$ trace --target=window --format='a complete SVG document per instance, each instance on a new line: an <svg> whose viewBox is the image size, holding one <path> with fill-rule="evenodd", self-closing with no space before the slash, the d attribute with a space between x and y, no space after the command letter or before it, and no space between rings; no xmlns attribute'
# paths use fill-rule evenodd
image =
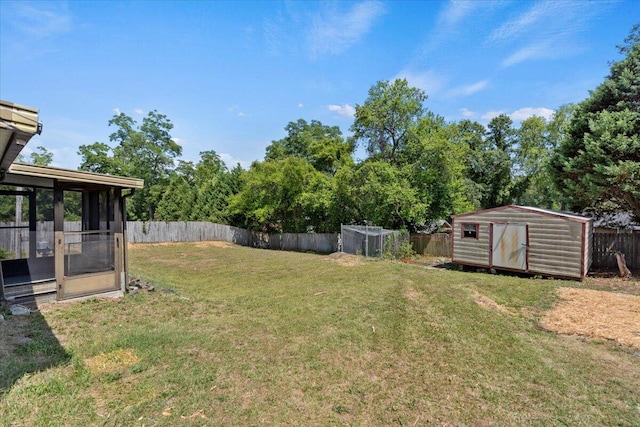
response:
<svg viewBox="0 0 640 427"><path fill-rule="evenodd" d="M479 231L479 224L475 223L463 223L462 226L462 238L469 238L478 239Z"/></svg>

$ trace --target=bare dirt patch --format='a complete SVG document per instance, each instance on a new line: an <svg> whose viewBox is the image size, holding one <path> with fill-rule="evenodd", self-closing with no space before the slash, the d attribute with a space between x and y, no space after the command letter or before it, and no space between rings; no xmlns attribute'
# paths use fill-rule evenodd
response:
<svg viewBox="0 0 640 427"><path fill-rule="evenodd" d="M496 311L507 314L513 315L514 313L508 308L498 303L492 299L488 297L483 295L474 290L472 295L475 303L484 308L490 310Z"/></svg>
<svg viewBox="0 0 640 427"><path fill-rule="evenodd" d="M557 292L561 300L541 318L540 324L544 329L566 334L576 334L601 339L613 340L623 345L640 348L640 296L608 292L589 289L559 288Z"/></svg>
<svg viewBox="0 0 640 427"><path fill-rule="evenodd" d="M640 295L640 277L626 278L622 278L613 272L599 272L586 278L583 283L585 287L592 289L619 292L634 295Z"/></svg>
<svg viewBox="0 0 640 427"><path fill-rule="evenodd" d="M354 255L341 252L336 252L327 256L331 261L336 263L342 266L351 267L362 265L364 262L363 256Z"/></svg>
<svg viewBox="0 0 640 427"><path fill-rule="evenodd" d="M177 243L190 243L199 248L215 247L224 248L230 248L236 246L231 243L224 241L203 241L199 242L172 242L150 243L128 243L128 249L144 249L162 246L168 246L173 245Z"/></svg>
<svg viewBox="0 0 640 427"><path fill-rule="evenodd" d="M232 248L234 245L228 242L224 241L206 241L204 242L198 242L194 244L196 247L201 248L213 247L224 248Z"/></svg>
<svg viewBox="0 0 640 427"><path fill-rule="evenodd" d="M90 358L84 360L85 365L91 373L110 374L120 371L122 369L136 364L139 360L135 353L132 349L121 349L106 353L102 353Z"/></svg>

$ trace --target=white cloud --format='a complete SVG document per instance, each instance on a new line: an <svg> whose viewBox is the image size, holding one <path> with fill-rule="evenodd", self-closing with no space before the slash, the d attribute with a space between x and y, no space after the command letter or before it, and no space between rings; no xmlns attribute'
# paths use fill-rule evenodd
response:
<svg viewBox="0 0 640 427"><path fill-rule="evenodd" d="M134 112L139 115L143 115L144 113L145 112L141 109L135 109Z"/></svg>
<svg viewBox="0 0 640 427"><path fill-rule="evenodd" d="M355 113L355 108L349 104L345 104L341 105L332 104L327 107L329 111L334 112L342 116L350 118L354 117Z"/></svg>
<svg viewBox="0 0 640 427"><path fill-rule="evenodd" d="M553 2L543 1L534 4L524 13L519 16L504 23L493 31L489 37L489 41L510 40L525 33L534 27L541 28L539 22L543 20L551 13L560 7L562 2Z"/></svg>
<svg viewBox="0 0 640 427"><path fill-rule="evenodd" d="M501 65L504 67L508 67L531 59L538 59L552 56L549 50L553 49L546 40L540 43L529 45L518 50L502 61Z"/></svg>
<svg viewBox="0 0 640 427"><path fill-rule="evenodd" d="M481 119L486 120L490 120L502 114L504 114L504 111L500 110L501 111L489 111L482 115L481 118Z"/></svg>
<svg viewBox="0 0 640 427"><path fill-rule="evenodd" d="M171 140L181 146L185 145L187 142L187 141L181 138L176 137L172 137Z"/></svg>
<svg viewBox="0 0 640 427"><path fill-rule="evenodd" d="M466 108L462 108L459 110L463 117L467 118L471 118L476 116L477 114L476 112L469 110Z"/></svg>
<svg viewBox="0 0 640 427"><path fill-rule="evenodd" d="M119 108L117 107L113 109L113 112L117 115L121 114L121 112Z"/></svg>
<svg viewBox="0 0 640 427"><path fill-rule="evenodd" d="M303 108L304 106L304 104L300 103L296 106L299 108Z"/></svg>
<svg viewBox="0 0 640 427"><path fill-rule="evenodd" d="M480 91L487 87L489 80L483 80L472 84L458 87L452 89L447 92L447 96L450 97L466 96L471 95Z"/></svg>
<svg viewBox="0 0 640 427"><path fill-rule="evenodd" d="M250 166L252 162L250 161L241 160L227 153L219 153L219 155L221 159L226 165L228 169L232 169L233 168L238 164L240 164L243 169L249 169Z"/></svg>
<svg viewBox="0 0 640 427"><path fill-rule="evenodd" d="M424 54L430 52L436 49L444 42L456 39L457 37L465 28L462 23L467 17L476 15L483 10L487 10L492 8L494 2L472 0L474 1L449 1L437 16L435 28L431 32L423 47Z"/></svg>
<svg viewBox="0 0 640 427"><path fill-rule="evenodd" d="M535 108L531 107L527 107L516 110L509 115L512 120L517 121L521 121L534 116L538 116L543 118L547 121L551 119L554 113L554 110L542 107Z"/></svg>
<svg viewBox="0 0 640 427"><path fill-rule="evenodd" d="M335 7L326 10L320 15L312 19L312 27L310 35L311 43L311 54L313 58L326 55L339 55L355 44L369 32L376 20L386 12L384 4L378 1L364 1L353 5L349 11L345 12Z"/></svg>
<svg viewBox="0 0 640 427"><path fill-rule="evenodd" d="M71 30L71 25L72 19L65 6L61 3L51 4L53 8L48 10L44 8L47 4L39 4L37 8L31 3L21 2L11 3L12 9L11 11L13 26L37 39L41 39L68 32Z"/></svg>
<svg viewBox="0 0 640 427"><path fill-rule="evenodd" d="M246 117L247 115L245 112L241 111L239 106L235 105L231 105L233 106L228 107L228 112L235 114L240 117Z"/></svg>
<svg viewBox="0 0 640 427"><path fill-rule="evenodd" d="M440 92L442 88L446 83L446 79L437 73L432 71L415 72L405 69L396 75L392 80L399 79L406 79L409 85L421 89L427 93L427 95L431 95Z"/></svg>
<svg viewBox="0 0 640 427"><path fill-rule="evenodd" d="M606 2L596 2L568 1L542 1L534 3L524 12L508 20L498 27L487 37L486 42L513 45L515 50L500 63L504 67L509 67L528 60L566 57L574 55L584 50L584 44L575 39L578 34L588 30L590 20L606 7Z"/></svg>

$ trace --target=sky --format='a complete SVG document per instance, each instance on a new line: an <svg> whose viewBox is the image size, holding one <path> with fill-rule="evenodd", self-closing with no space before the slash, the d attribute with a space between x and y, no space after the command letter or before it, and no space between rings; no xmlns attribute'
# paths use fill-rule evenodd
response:
<svg viewBox="0 0 640 427"><path fill-rule="evenodd" d="M365 103L369 89L379 81L406 78L410 85L424 90L428 96L425 107L449 121L472 119L486 125L496 114L508 114L516 124L533 114L548 118L561 104L581 102L608 75L610 62L622 59L615 45L621 45L633 25L640 22L640 1L249 1L65 1L37 2L0 0L0 99L40 109L43 133L33 138L23 152L27 155L41 145L54 154L53 166L75 169L81 164L78 146L98 142L109 143L109 136L115 129L107 124L115 114L126 113L139 123L152 109L166 115L174 126L170 134L183 148L182 160L198 162L200 151L215 150L230 168L239 163L246 168L255 160L263 160L267 145L286 136L285 125L299 119L322 121L323 125L339 126L345 136L349 135L356 106ZM360 149L355 156L361 160L365 153Z"/></svg>

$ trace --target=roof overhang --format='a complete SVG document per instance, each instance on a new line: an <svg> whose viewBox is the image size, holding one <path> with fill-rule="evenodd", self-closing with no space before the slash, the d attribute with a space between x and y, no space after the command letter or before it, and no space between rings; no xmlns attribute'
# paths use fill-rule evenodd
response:
<svg viewBox="0 0 640 427"><path fill-rule="evenodd" d="M44 166L38 166L29 164L13 163L0 179L0 184L4 184L20 186L33 186L49 188L53 188L55 182L72 185L76 184L80 187L88 187L92 186L101 187L115 187L127 189L139 189L143 188L144 182L142 179L101 174L89 172Z"/></svg>
<svg viewBox="0 0 640 427"><path fill-rule="evenodd" d="M38 120L38 110L33 108L0 100L0 172L7 171L13 162L30 139L36 134L41 134L42 127Z"/></svg>

